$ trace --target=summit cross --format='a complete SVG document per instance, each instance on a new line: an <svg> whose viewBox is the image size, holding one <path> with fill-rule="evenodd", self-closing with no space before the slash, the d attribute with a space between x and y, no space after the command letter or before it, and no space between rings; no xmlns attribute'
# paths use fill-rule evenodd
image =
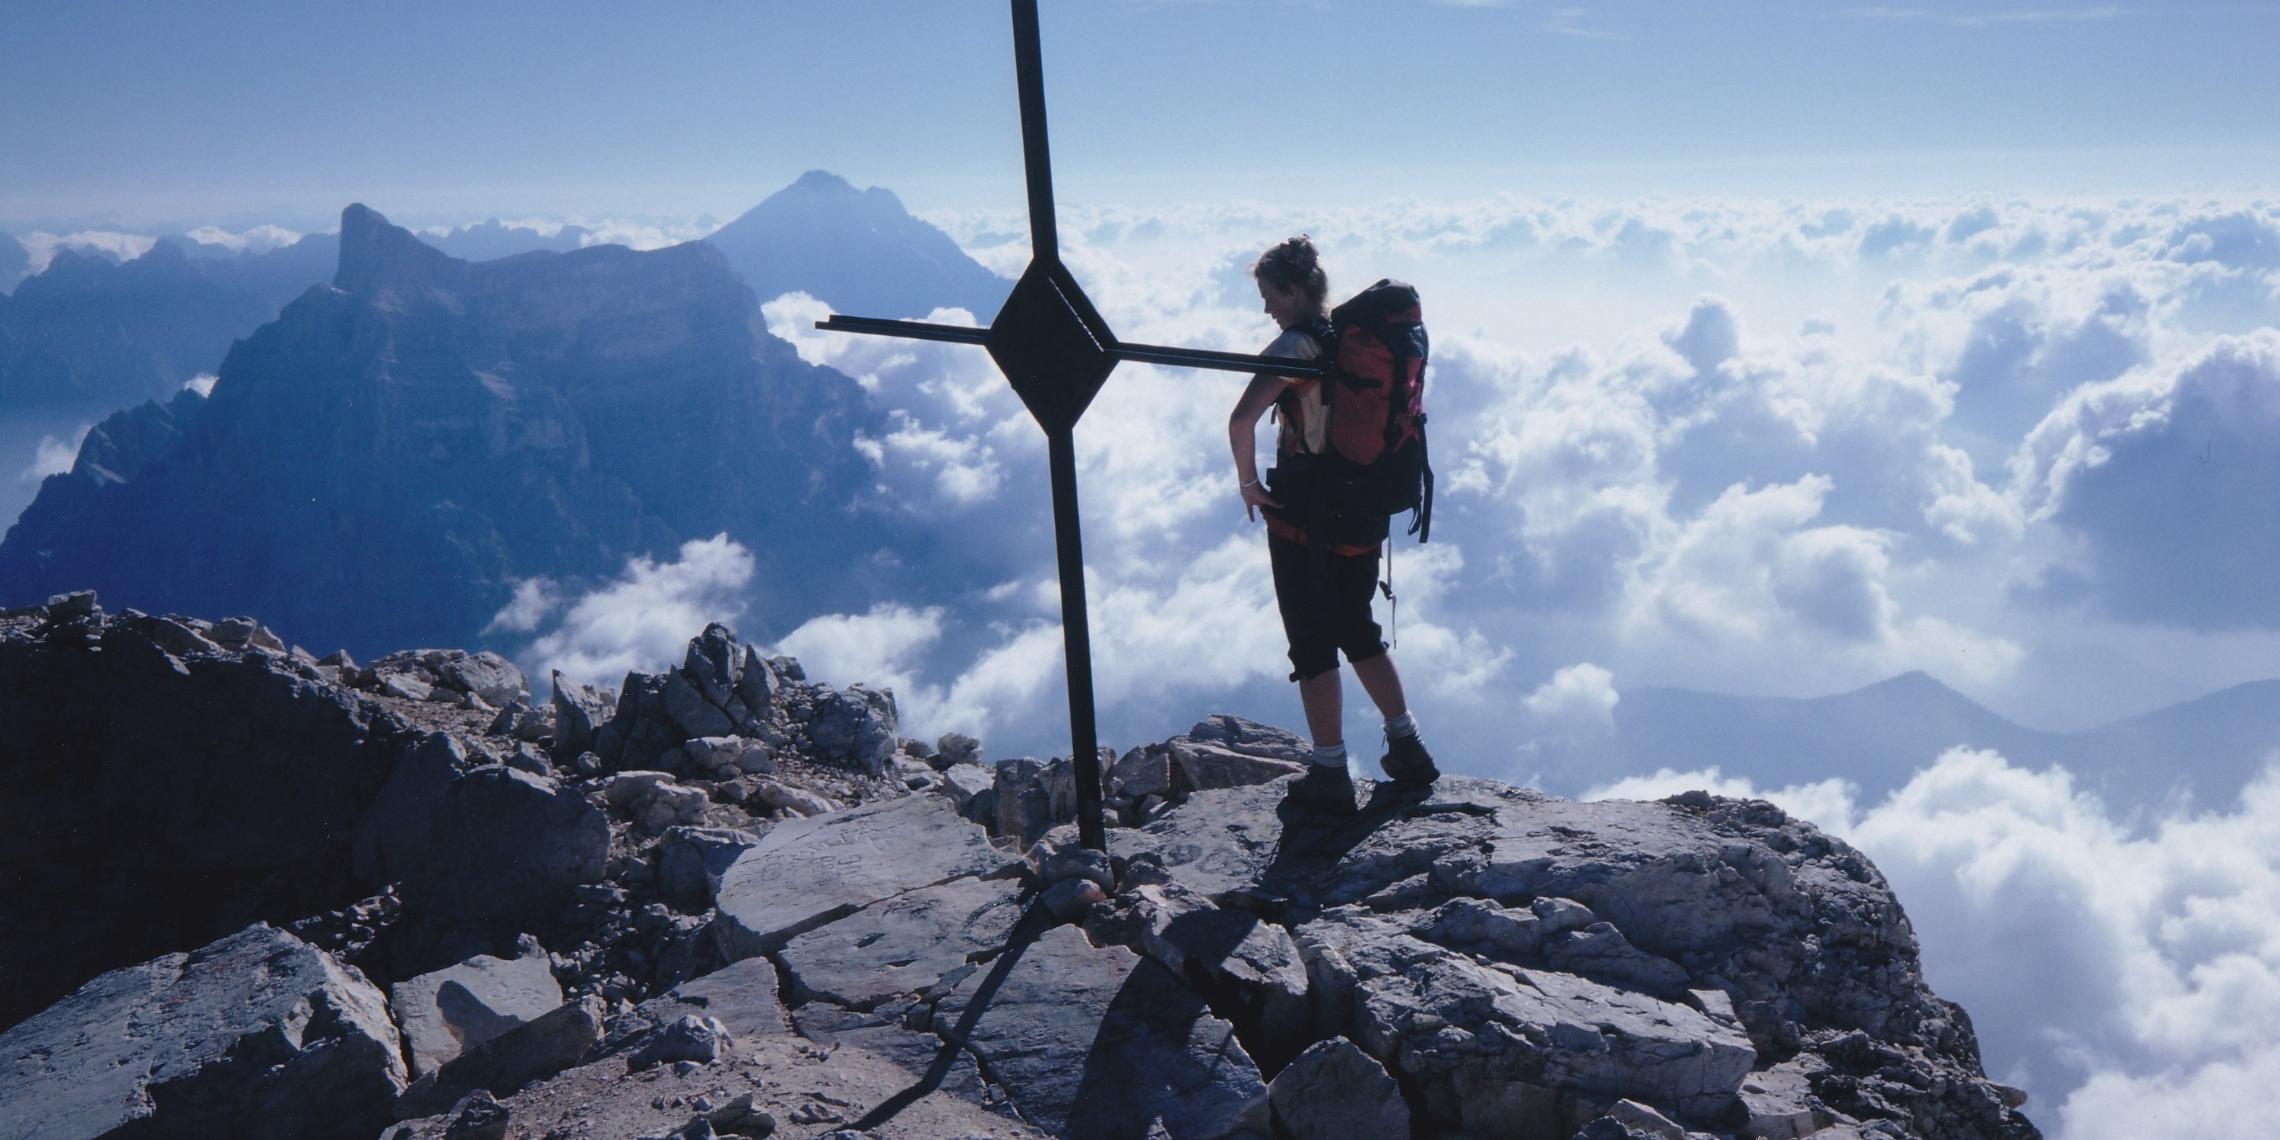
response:
<svg viewBox="0 0 2280 1140"><path fill-rule="evenodd" d="M1074 426L1120 361L1305 377L1323 377L1323 366L1303 360L1119 342L1060 259L1047 138L1037 0L1012 0L1013 33L1033 257L988 329L840 315L817 322L818 329L983 345L1046 434L1048 444L1080 843L1093 850L1106 851L1073 437Z"/></svg>

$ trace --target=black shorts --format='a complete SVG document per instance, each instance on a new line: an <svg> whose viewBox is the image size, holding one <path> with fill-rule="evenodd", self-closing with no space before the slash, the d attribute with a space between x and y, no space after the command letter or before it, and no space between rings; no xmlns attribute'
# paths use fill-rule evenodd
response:
<svg viewBox="0 0 2280 1140"><path fill-rule="evenodd" d="M1349 662L1360 662L1383 655L1387 649L1371 611L1372 594L1376 587L1380 557L1376 549L1356 556L1324 551L1318 572L1315 553L1305 544L1269 534L1268 540L1273 579L1294 670L1290 679L1298 682L1336 669L1340 650Z"/></svg>

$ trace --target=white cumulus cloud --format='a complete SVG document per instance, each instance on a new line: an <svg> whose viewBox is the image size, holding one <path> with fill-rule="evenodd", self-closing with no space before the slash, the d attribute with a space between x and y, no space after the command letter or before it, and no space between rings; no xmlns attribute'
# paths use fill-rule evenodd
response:
<svg viewBox="0 0 2280 1140"><path fill-rule="evenodd" d="M519 657L534 677L556 668L572 680L615 687L630 670L654 671L681 660L688 640L712 621L732 622L745 608L743 595L755 576L755 559L749 550L723 534L682 544L676 560L662 562L644 557L631 558L618 578L571 600L548 603L545 588L522 583L513 602L495 620L498 629L514 630L510 622L542 622L545 614L559 614Z"/></svg>

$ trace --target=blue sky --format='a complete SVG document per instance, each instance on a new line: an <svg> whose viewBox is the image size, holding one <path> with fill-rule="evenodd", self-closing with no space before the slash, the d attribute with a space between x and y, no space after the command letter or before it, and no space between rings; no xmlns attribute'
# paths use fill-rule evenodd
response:
<svg viewBox="0 0 2280 1140"><path fill-rule="evenodd" d="M2020 7L1710 2L1596 4L1322 0L1316 3L1091 0L1044 5L1045 56L1064 199L1131 202L1279 192L1295 177L1324 198L1451 193L2154 191L2269 186L2280 172L2270 115L2280 107L2280 6L2210 3L2104 5L2028 0ZM356 198L418 223L487 214L597 212L668 217L731 216L810 167L894 188L919 209L1018 205L1020 191L1007 7L996 2L676 3L150 3L13 0L0 17L1 224L316 221Z"/></svg>

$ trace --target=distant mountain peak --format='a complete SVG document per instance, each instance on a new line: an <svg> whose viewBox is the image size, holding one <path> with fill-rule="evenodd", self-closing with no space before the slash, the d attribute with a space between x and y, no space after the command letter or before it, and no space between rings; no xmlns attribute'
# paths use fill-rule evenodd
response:
<svg viewBox="0 0 2280 1140"><path fill-rule="evenodd" d="M974 261L943 231L911 215L894 192L878 187L858 189L836 173L812 169L703 240L721 251L763 302L797 288L841 311L881 316L923 317L937 307L960 307L985 320L994 315L1012 284Z"/></svg>
<svg viewBox="0 0 2280 1140"><path fill-rule="evenodd" d="M1911 670L1865 687L1858 691L1931 696L1944 695L1962 695L1929 673L1921 670Z"/></svg>
<svg viewBox="0 0 2280 1140"><path fill-rule="evenodd" d="M408 230L390 224L383 215L360 203L351 203L342 213L338 270L334 282L335 287L354 294L385 288L408 288L428 284L464 264L423 243Z"/></svg>
<svg viewBox="0 0 2280 1140"><path fill-rule="evenodd" d="M785 190L802 190L811 192L821 190L853 192L855 188L847 180L836 174L819 168L806 171Z"/></svg>

